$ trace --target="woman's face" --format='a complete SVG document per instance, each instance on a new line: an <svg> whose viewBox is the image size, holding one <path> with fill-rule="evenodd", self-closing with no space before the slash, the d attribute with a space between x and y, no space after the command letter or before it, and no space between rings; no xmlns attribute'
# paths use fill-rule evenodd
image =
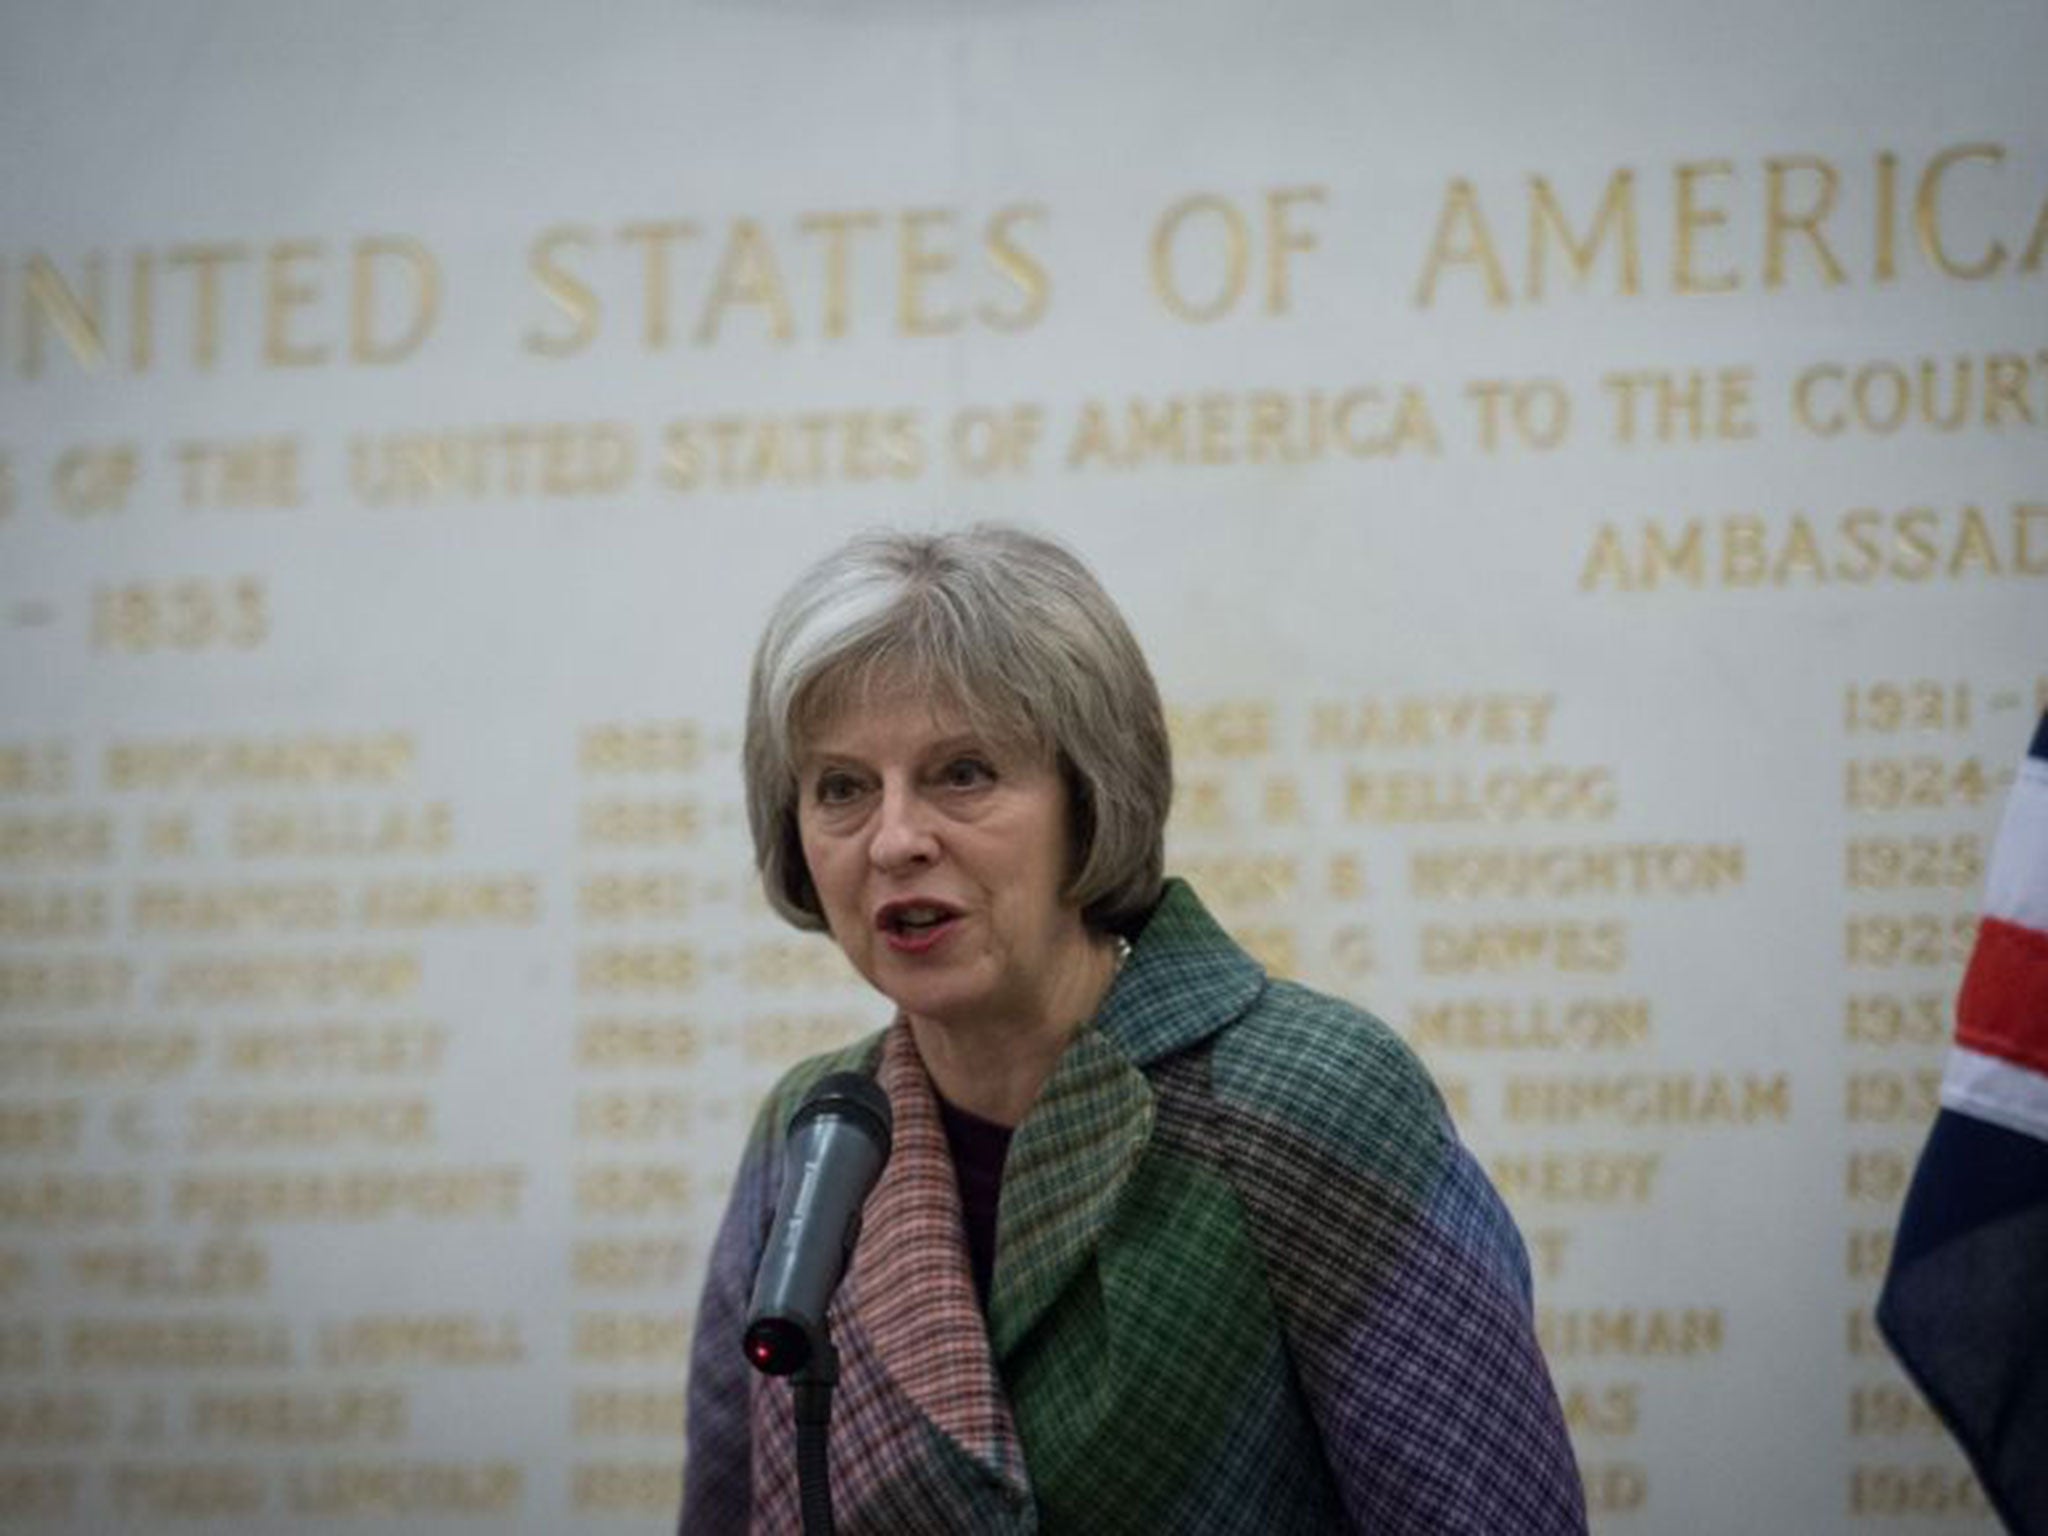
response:
<svg viewBox="0 0 2048 1536"><path fill-rule="evenodd" d="M860 974L912 1017L944 1025L992 1024L1021 1029L1056 1022L1047 1016L1090 946L1078 909L1061 900L1070 850L1066 788L1051 756L979 737L960 713L899 689L886 689L846 706L812 733L799 768L798 820L803 853L832 934Z"/></svg>

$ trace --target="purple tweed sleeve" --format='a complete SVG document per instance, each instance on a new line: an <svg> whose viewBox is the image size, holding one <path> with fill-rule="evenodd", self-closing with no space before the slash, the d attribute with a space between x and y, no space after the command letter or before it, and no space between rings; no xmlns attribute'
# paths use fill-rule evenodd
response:
<svg viewBox="0 0 2048 1536"><path fill-rule="evenodd" d="M748 1530L751 1514L750 1372L740 1347L747 1303L772 1212L773 1142L757 1128L743 1158L708 1264L694 1331L688 1385L686 1444L679 1536L723 1536Z"/></svg>
<svg viewBox="0 0 2048 1536"><path fill-rule="evenodd" d="M1237 1188L1252 1222L1298 1378L1353 1529L1381 1533L1565 1536L1586 1530L1582 1488L1557 1396L1536 1340L1525 1249L1509 1214L1450 1124L1434 1086L1405 1045L1379 1022L1333 1000L1281 984L1269 989L1257 1011L1221 1041L1212 1060L1214 1108Z"/></svg>
<svg viewBox="0 0 2048 1536"><path fill-rule="evenodd" d="M1510 1530L1530 1536L1567 1536L1587 1530L1581 1482L1551 1378L1537 1345L1520 1236L1470 1154L1453 1142L1436 1188L1417 1222L1394 1237L1354 1315L1321 1336L1320 1359L1303 1362L1312 1405L1354 1524L1361 1530L1491 1533Z"/></svg>

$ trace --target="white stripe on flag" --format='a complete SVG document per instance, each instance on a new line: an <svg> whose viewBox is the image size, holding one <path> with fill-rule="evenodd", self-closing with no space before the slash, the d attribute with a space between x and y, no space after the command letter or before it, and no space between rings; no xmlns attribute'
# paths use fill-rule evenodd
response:
<svg viewBox="0 0 2048 1536"><path fill-rule="evenodd" d="M2048 1076L1992 1056L1953 1046L1948 1057L1940 1095L1941 1102L1946 1108L2048 1141Z"/></svg>
<svg viewBox="0 0 2048 1536"><path fill-rule="evenodd" d="M1983 914L2048 933L2048 761L2029 756L2022 764L2012 788L1992 855Z"/></svg>

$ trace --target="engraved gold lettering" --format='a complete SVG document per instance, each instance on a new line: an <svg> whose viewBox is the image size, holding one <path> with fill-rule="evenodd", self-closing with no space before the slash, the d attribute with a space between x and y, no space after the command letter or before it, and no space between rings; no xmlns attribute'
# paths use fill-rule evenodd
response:
<svg viewBox="0 0 2048 1536"><path fill-rule="evenodd" d="M0 866L28 868L80 864L103 864L113 857L114 847L111 818L103 812L63 812L52 814L0 814Z"/></svg>
<svg viewBox="0 0 2048 1536"><path fill-rule="evenodd" d="M579 1139L617 1141L679 1140L689 1135L696 1123L689 1097L672 1090L641 1089L586 1092L577 1096L574 1128Z"/></svg>
<svg viewBox="0 0 2048 1536"><path fill-rule="evenodd" d="M1345 776L1343 814L1349 822L1395 825L1550 822L1600 822L1613 818L1620 800L1611 769L1553 765L1485 771L1351 770Z"/></svg>
<svg viewBox="0 0 2048 1536"><path fill-rule="evenodd" d="M412 951L362 951L253 958L221 956L171 960L159 972L153 996L159 1006L277 1004L288 1002L319 1004L397 1001L412 996L419 987L422 968L419 955Z"/></svg>
<svg viewBox="0 0 2048 1536"><path fill-rule="evenodd" d="M109 930L109 902L106 888L99 886L0 887L0 940L105 939Z"/></svg>
<svg viewBox="0 0 2048 1536"><path fill-rule="evenodd" d="M899 220L897 323L902 335L931 336L950 334L960 328L962 316L956 308L933 314L928 308L928 281L951 274L957 262L951 246L936 248L927 243L927 231L941 231L950 236L954 215L950 209L935 208L907 210Z"/></svg>
<svg viewBox="0 0 2048 1536"><path fill-rule="evenodd" d="M1662 1159L1659 1153L1587 1152L1497 1153L1486 1161L1486 1171L1503 1197L1513 1204L1524 1201L1547 1204L1610 1205L1646 1205L1652 1199Z"/></svg>
<svg viewBox="0 0 2048 1536"><path fill-rule="evenodd" d="M439 800L414 804L345 802L321 804L238 804L231 810L228 823L229 849L236 858L246 860L320 858L426 857L447 853L455 846L454 806Z"/></svg>
<svg viewBox="0 0 2048 1536"><path fill-rule="evenodd" d="M1853 509L1825 521L1800 512L1776 519L1748 513L1686 518L1673 525L1655 518L1642 520L1632 534L1615 523L1602 523L1581 567L1580 591L1648 592L1665 587L1735 590L1805 590L1838 584L1861 585L1880 580L1905 583L2013 580L2048 574L2048 537L2048 503L2011 504L1999 515L1968 504L1957 508Z"/></svg>
<svg viewBox="0 0 2048 1536"><path fill-rule="evenodd" d="M184 1148L193 1152L402 1147L430 1147L436 1140L434 1103L415 1096L347 1099L319 1098L272 1100L250 1099L194 1099L186 1104Z"/></svg>
<svg viewBox="0 0 2048 1536"><path fill-rule="evenodd" d="M1290 213L1300 203L1319 205L1326 201L1326 189L1320 186L1271 190L1265 196L1265 232L1269 264L1267 277L1266 312L1275 316L1289 312L1291 305L1291 257L1317 249L1319 242L1312 233L1295 227L1290 221Z"/></svg>
<svg viewBox="0 0 2048 1536"><path fill-rule="evenodd" d="M762 309L770 337L778 342L789 342L795 332L786 292L772 248L759 224L747 218L734 221L694 337L700 345L717 341L726 311L736 305Z"/></svg>
<svg viewBox="0 0 2048 1536"><path fill-rule="evenodd" d="M106 748L102 760L103 781L110 790L155 792L261 786L317 787L402 784L409 778L416 758L416 744L410 733L395 732L365 735L256 738L149 738L114 742Z"/></svg>
<svg viewBox="0 0 2048 1536"><path fill-rule="evenodd" d="M1723 1351L1727 1329L1721 1308L1566 1308L1538 1307L1536 1317L1538 1338L1545 1355L1552 1359L1609 1358L1692 1359L1718 1355Z"/></svg>
<svg viewBox="0 0 2048 1536"><path fill-rule="evenodd" d="M95 1244L73 1248L66 1255L66 1276L81 1292L136 1299L164 1298L259 1297L268 1293L270 1274L269 1254L261 1245L231 1237L205 1241L189 1247L163 1243Z"/></svg>
<svg viewBox="0 0 2048 1536"><path fill-rule="evenodd" d="M35 1102L0 1100L0 1158L27 1153L46 1157L74 1152L79 1149L84 1110L83 1101L71 1099Z"/></svg>
<svg viewBox="0 0 2048 1536"><path fill-rule="evenodd" d="M1929 678L1913 678L1899 682L1871 682L1867 684L1848 684L1843 688L1841 724L1848 733L1877 733L1882 736L1899 731L1966 731L1972 722L1972 695L1969 682L1938 682Z"/></svg>
<svg viewBox="0 0 2048 1536"><path fill-rule="evenodd" d="M180 468L180 496L184 510L297 508L303 501L298 440L290 436L227 442L183 440L172 449Z"/></svg>
<svg viewBox="0 0 2048 1536"><path fill-rule="evenodd" d="M54 327L75 361L88 372L97 370L106 360L103 258L95 254L84 259L85 296L82 300L54 266L42 254L29 258L24 283L26 316L23 331L22 372L34 378L42 372L46 328Z"/></svg>
<svg viewBox="0 0 2048 1536"><path fill-rule="evenodd" d="M1598 845L1537 847L1420 848L1410 854L1410 892L1421 900L1556 899L1590 895L1625 896L1722 894L1745 883L1746 855L1742 844L1630 843Z"/></svg>
<svg viewBox="0 0 2048 1536"><path fill-rule="evenodd" d="M0 1226L48 1230L102 1226L136 1226L148 1219L151 1205L148 1186L136 1175L78 1174L45 1174L0 1178Z"/></svg>
<svg viewBox="0 0 2048 1536"><path fill-rule="evenodd" d="M1832 213L1839 193L1840 175L1831 163L1814 155L1767 157L1766 229L1764 287L1777 288L1784 286L1787 237L1795 233L1806 238L1827 287L1841 286L1847 280L1844 267L1824 239L1820 226ZM1787 205L1787 181L1801 173L1811 174L1816 184L1805 206L1794 213Z"/></svg>
<svg viewBox="0 0 2048 1536"><path fill-rule="evenodd" d="M423 1516L510 1517L524 1507L525 1471L519 1464L507 1461L439 1462L407 1460L394 1462L344 1461L286 1468L283 1483L284 1503L293 1515L408 1523Z"/></svg>
<svg viewBox="0 0 2048 1536"><path fill-rule="evenodd" d="M537 328L528 329L523 342L528 350L546 357L567 357L583 351L598 334L601 306L597 294L582 277L560 264L563 252L584 250L595 241L595 232L584 226L564 226L553 227L537 237L528 256L532 277L550 303L570 322L567 332L550 333Z"/></svg>
<svg viewBox="0 0 2048 1536"><path fill-rule="evenodd" d="M254 1517L266 1508L267 1489L261 1472L252 1465L228 1463L197 1463L157 1464L116 1461L106 1469L106 1483L113 1508L124 1519L150 1522L213 1521Z"/></svg>
<svg viewBox="0 0 2048 1536"><path fill-rule="evenodd" d="M1932 1121L1940 1107L1940 1072L1929 1067L1910 1070L1864 1069L1851 1072L1844 1078L1844 1117L1851 1124L1907 1125L1920 1126Z"/></svg>
<svg viewBox="0 0 2048 1536"><path fill-rule="evenodd" d="M1127 399L1120 403L1097 399L1084 400L1077 414L1064 458L1067 470L1110 469L1129 472L1156 463L1223 468L1241 463L1306 463L1342 455L1359 459L1442 454L1442 437L1424 392L1412 385L1389 390L1369 385L1332 394L1313 390L1297 396L1268 391Z"/></svg>
<svg viewBox="0 0 2048 1536"><path fill-rule="evenodd" d="M267 588L260 579L246 577L222 583L196 577L166 583L140 582L94 589L91 630L92 645L97 652L147 654L167 651L189 653L210 649L251 650L268 638L271 626Z"/></svg>
<svg viewBox="0 0 2048 1536"><path fill-rule="evenodd" d="M1652 1042L1651 1003L1646 997L1583 998L1557 1004L1546 1000L1515 1001L1481 997L1417 1003L1408 1009L1410 1042L1424 1052L1447 1050L1502 1051L1536 1050L1582 1052L1638 1049Z"/></svg>
<svg viewBox="0 0 2048 1536"><path fill-rule="evenodd" d="M325 344L294 340L290 334L293 314L319 300L319 289L298 270L305 262L321 260L325 251L321 243L310 239L276 242L265 251L263 281L263 361L269 366L290 367L318 366L327 360L329 349Z"/></svg>
<svg viewBox="0 0 2048 1536"><path fill-rule="evenodd" d="M203 371L211 370L218 359L220 342L220 276L223 269L247 259L246 247L231 243L176 246L168 253L167 264L171 269L192 272L193 282L192 359L194 366Z"/></svg>
<svg viewBox="0 0 2048 1536"><path fill-rule="evenodd" d="M1673 290L1679 294L1730 292L1740 286L1740 275L1730 268L1702 276L1697 269L1699 236L1702 232L1726 226L1729 216L1725 206L1701 206L1700 199L1703 181L1734 176L1733 162L1723 159L1680 163L1674 169L1674 241Z"/></svg>
<svg viewBox="0 0 2048 1536"><path fill-rule="evenodd" d="M72 1318L64 1328L64 1362L69 1369L130 1371L140 1369L211 1371L226 1369L289 1368L294 1362L293 1338L288 1322L280 1318L261 1320L199 1316L156 1318Z"/></svg>
<svg viewBox="0 0 2048 1536"><path fill-rule="evenodd" d="M880 225L881 215L873 209L809 214L798 221L801 233L822 235L824 244L824 280L822 302L822 335L836 341L846 335L849 328L849 295L851 251L854 235L871 231Z"/></svg>
<svg viewBox="0 0 2048 1536"><path fill-rule="evenodd" d="M1202 323L1221 318L1236 306L1247 286L1251 238L1249 226L1241 211L1229 200L1217 194L1194 194L1175 203L1166 210L1154 227L1151 246L1151 271L1153 290L1170 313L1187 322ZM1213 221L1222 236L1219 279L1212 294L1200 300L1190 299L1183 289L1178 253L1182 246L1182 231L1199 216L1205 224Z"/></svg>
<svg viewBox="0 0 2048 1536"><path fill-rule="evenodd" d="M1627 925L1619 920L1584 923L1570 921L1550 922L1452 924L1424 923L1419 931L1419 956L1422 972L1432 975L1507 974L1546 970L1561 974L1613 974L1627 963Z"/></svg>
<svg viewBox="0 0 2048 1536"><path fill-rule="evenodd" d="M1856 1437L1915 1437L1938 1441L1945 1439L1947 1433L1936 1413L1906 1383L1860 1383L1850 1389L1848 1404L1849 1433Z"/></svg>
<svg viewBox="0 0 2048 1536"><path fill-rule="evenodd" d="M306 1172L243 1170L221 1174L183 1173L173 1176L168 1189L170 1214L178 1221L235 1222L366 1222L400 1217L415 1220L515 1219L520 1212L526 1175L523 1169L508 1167L452 1167L448 1168L325 1170Z"/></svg>
<svg viewBox="0 0 2048 1536"><path fill-rule="evenodd" d="M435 928L490 926L530 927L542 917L539 878L530 874L398 879L373 881L361 888L356 905L356 921L366 928L415 930Z"/></svg>
<svg viewBox="0 0 2048 1536"><path fill-rule="evenodd" d="M1567 1426L1574 1435L1626 1438L1637 1433L1641 1418L1640 1387L1632 1381L1599 1385L1583 1382L1564 1382L1559 1384Z"/></svg>
<svg viewBox="0 0 2048 1536"><path fill-rule="evenodd" d="M0 1466L0 1516L21 1520L71 1521L75 1513L82 1480L78 1467L64 1465Z"/></svg>
<svg viewBox="0 0 2048 1536"><path fill-rule="evenodd" d="M614 422L517 424L473 429L353 435L348 441L349 484L361 503L371 507L411 507L486 500L611 496L617 494L634 476L639 451L637 434L629 424Z"/></svg>
<svg viewBox="0 0 2048 1536"><path fill-rule="evenodd" d="M162 1082L187 1074L201 1057L200 1038L190 1027L165 1028L89 1026L61 1028L11 1027L0 1033L0 1079L12 1083L59 1083Z"/></svg>
<svg viewBox="0 0 2048 1536"><path fill-rule="evenodd" d="M579 1390L575 1395L572 1416L573 1433L579 1438L614 1437L643 1437L679 1443L683 1434L685 1403L682 1391L631 1390Z"/></svg>
<svg viewBox="0 0 2048 1536"><path fill-rule="evenodd" d="M25 1449L43 1451L62 1446L90 1445L108 1438L112 1414L105 1399L97 1393L73 1390L55 1391L44 1390L25 1394L0 1394L0 1450L15 1452ZM4 1494L0 1494L0 1513L9 1509Z"/></svg>
<svg viewBox="0 0 2048 1536"><path fill-rule="evenodd" d="M642 303L644 344L650 349L658 350L668 346L670 331L669 273L671 244L681 240L694 239L698 233L697 226L689 221L651 221L627 224L619 230L620 238L629 244L643 244L643 280Z"/></svg>
<svg viewBox="0 0 2048 1536"><path fill-rule="evenodd" d="M89 956L67 956L62 958L0 961L0 1016L38 1011L74 1012L89 1009L126 1008L135 996L136 967L127 960Z"/></svg>
<svg viewBox="0 0 2048 1536"><path fill-rule="evenodd" d="M397 1367L472 1368L516 1365L528 1359L520 1319L513 1315L492 1317L471 1313L392 1314L384 1313L321 1321L317 1330L315 1356L322 1369L375 1369Z"/></svg>
<svg viewBox="0 0 2048 1536"><path fill-rule="evenodd" d="M195 1441L219 1441L240 1445L312 1446L359 1441L405 1441L410 1433L410 1413L405 1392L392 1388L337 1388L329 1390L281 1391L202 1390L191 1395L186 1412L188 1432Z"/></svg>
<svg viewBox="0 0 2048 1536"><path fill-rule="evenodd" d="M1969 262L1956 261L1947 248L1942 223L1942 186L1953 168L1964 161L1983 161L1997 167L2005 158L2005 150L1996 144L1973 143L1951 146L1936 154L1924 169L1916 190L1914 210L1915 229L1923 255L1946 276L1963 280L1980 280L1998 272L2007 254L2003 243L1993 238L1979 258Z"/></svg>
<svg viewBox="0 0 2048 1536"><path fill-rule="evenodd" d="M582 1020L577 1031L577 1063L584 1068L688 1068L697 1062L702 1047L699 1030L689 1019L674 1017L645 1018L602 1016ZM751 1040L755 1033L750 1027L745 1037Z"/></svg>
<svg viewBox="0 0 2048 1536"><path fill-rule="evenodd" d="M201 886L145 879L130 886L128 894L128 924L136 934L235 935L333 930L341 925L344 911L339 887L329 880Z"/></svg>
<svg viewBox="0 0 2048 1536"><path fill-rule="evenodd" d="M1992 1510L1981 1488L1967 1467L1951 1465L1904 1466L1860 1463L1849 1468L1848 1511L1857 1517L1914 1518L1969 1518L1980 1521L1991 1518Z"/></svg>
<svg viewBox="0 0 2048 1536"><path fill-rule="evenodd" d="M1514 1076L1505 1081L1502 1099L1503 1117L1512 1124L1591 1125L1735 1126L1790 1123L1792 1095L1789 1074L1645 1072L1602 1076Z"/></svg>
<svg viewBox="0 0 2048 1536"><path fill-rule="evenodd" d="M587 1239L576 1243L572 1252L571 1276L576 1286L595 1289L672 1289L684 1279L693 1249L686 1240L671 1238Z"/></svg>
<svg viewBox="0 0 2048 1536"><path fill-rule="evenodd" d="M675 1220L688 1216L694 1188L690 1170L670 1162L637 1164L598 1164L579 1168L575 1180L575 1209L581 1217L661 1217Z"/></svg>
<svg viewBox="0 0 2048 1536"><path fill-rule="evenodd" d="M1047 222L1047 208L1037 204L1021 204L1002 208L990 222L987 234L988 258L996 270L1017 293L1020 301L1015 309L1004 310L992 301L984 302L977 311L984 324L995 330L1010 332L1028 329L1043 318L1049 307L1052 283L1045 265L1016 243L1013 235L1019 224Z"/></svg>
<svg viewBox="0 0 2048 1536"><path fill-rule="evenodd" d="M1575 237L1547 177L1539 174L1529 177L1529 216L1526 293L1533 302L1546 298L1549 239L1554 235L1568 262L1574 283L1583 286L1591 276L1603 246L1611 236L1618 246L1616 293L1633 297L1641 292L1634 170L1623 166L1610 174L1602 201L1583 240Z"/></svg>
<svg viewBox="0 0 2048 1536"><path fill-rule="evenodd" d="M1308 744L1312 750L1359 751L1530 746L1546 746L1557 701L1555 694L1460 693L1456 694L1370 697L1353 702L1317 701L1311 707Z"/></svg>
<svg viewBox="0 0 2048 1536"><path fill-rule="evenodd" d="M1627 445L1646 440L1662 445L1677 442L1738 441L1758 435L1753 406L1754 371L1748 368L1726 368L1715 370L1639 370L1607 373L1600 385L1615 406L1614 433L1617 442Z"/></svg>
<svg viewBox="0 0 2048 1536"><path fill-rule="evenodd" d="M1473 183L1462 177L1449 181L1413 303L1425 309L1435 302L1437 285L1444 272L1475 267L1483 283L1488 305L1504 308L1511 300L1506 274L1493 242Z"/></svg>
<svg viewBox="0 0 2048 1536"><path fill-rule="evenodd" d="M1638 1514L1646 1506L1649 1496L1649 1475L1646 1468L1635 1462L1600 1463L1583 1462L1580 1471L1588 1512L1600 1516Z"/></svg>
<svg viewBox="0 0 2048 1536"><path fill-rule="evenodd" d="M580 1363L660 1363L680 1365L688 1360L691 1331L689 1318L668 1313L610 1312L585 1312L576 1314L572 1324L572 1358Z"/></svg>
<svg viewBox="0 0 2048 1536"><path fill-rule="evenodd" d="M576 1462L572 1471L571 1506L577 1513L595 1516L639 1515L644 1516L672 1516L681 1500L681 1467L676 1457L663 1460L643 1462Z"/></svg>
<svg viewBox="0 0 2048 1536"><path fill-rule="evenodd" d="M367 237L356 244L351 254L350 351L353 362L372 365L389 365L404 361L418 351L438 319L441 296L440 268L430 249L410 237ZM380 333L379 322L385 319L379 293L377 273L379 264L398 264L410 277L412 302L409 315L389 334Z"/></svg>

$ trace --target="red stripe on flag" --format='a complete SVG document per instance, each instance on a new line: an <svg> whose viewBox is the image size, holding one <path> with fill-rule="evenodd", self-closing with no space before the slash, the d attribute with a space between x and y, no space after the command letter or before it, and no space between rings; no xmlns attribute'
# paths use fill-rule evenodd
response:
<svg viewBox="0 0 2048 1536"><path fill-rule="evenodd" d="M1965 1048L2048 1074L2048 934L1988 915L1983 919L1958 1002L1957 1042Z"/></svg>

